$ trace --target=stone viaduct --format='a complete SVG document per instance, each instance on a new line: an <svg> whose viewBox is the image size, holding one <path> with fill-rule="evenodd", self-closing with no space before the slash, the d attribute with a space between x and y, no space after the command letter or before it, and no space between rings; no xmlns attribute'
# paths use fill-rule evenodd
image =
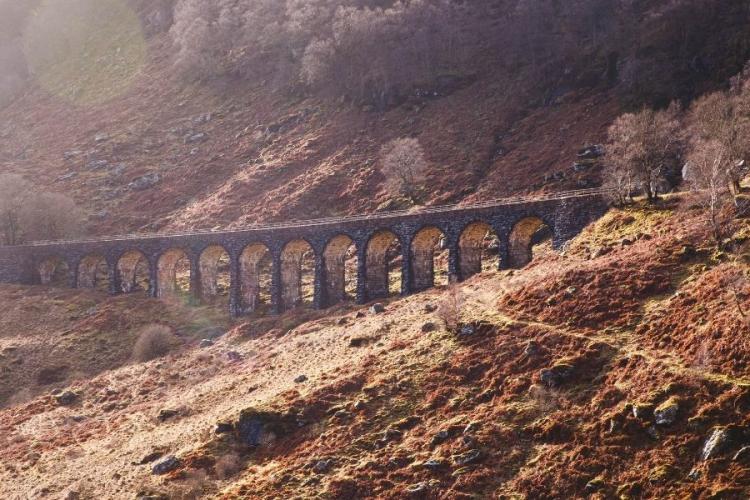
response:
<svg viewBox="0 0 750 500"><path fill-rule="evenodd" d="M0 247L0 282L68 286L74 288L106 288L111 294L141 292L153 297L168 298L183 295L194 301L211 300L222 293L228 296L228 306L233 317L263 311L276 314L298 306L307 298L314 308L324 308L351 297L361 304L393 294L406 295L433 287L440 254L450 281L461 281L481 271L483 263L500 269L523 267L531 260L533 243L549 235L556 250L608 209L601 190L591 189L531 197L508 198L485 203L266 225L235 230L171 234L135 235L75 241L46 242L14 247ZM221 284L218 275L227 276Z"/></svg>

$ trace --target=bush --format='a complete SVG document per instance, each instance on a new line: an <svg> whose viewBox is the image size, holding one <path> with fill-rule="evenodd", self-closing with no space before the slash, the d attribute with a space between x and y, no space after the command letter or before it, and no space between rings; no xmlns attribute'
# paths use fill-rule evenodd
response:
<svg viewBox="0 0 750 500"><path fill-rule="evenodd" d="M153 324L142 328L139 333L138 337L133 349L133 359L139 362L145 362L165 356L177 342L177 338L169 327L163 325Z"/></svg>

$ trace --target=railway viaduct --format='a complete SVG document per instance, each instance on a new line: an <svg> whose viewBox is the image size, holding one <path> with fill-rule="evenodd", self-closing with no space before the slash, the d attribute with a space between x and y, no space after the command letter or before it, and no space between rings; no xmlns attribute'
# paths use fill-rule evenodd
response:
<svg viewBox="0 0 750 500"><path fill-rule="evenodd" d="M141 292L162 299L183 295L194 301L209 301L220 295L228 298L228 306L233 317L264 311L275 314L299 306L307 299L314 308L323 308L351 298L362 304L392 294L408 295L435 286L436 266L445 266L444 279L461 281L481 271L484 263L500 269L523 267L531 260L533 244L544 235L551 237L552 245L557 250L608 209L601 190L592 189L529 197L507 198L479 204L441 207L369 215L263 225L235 230L170 234L134 235L74 241L47 242L0 248L0 282L106 289L112 294Z"/></svg>

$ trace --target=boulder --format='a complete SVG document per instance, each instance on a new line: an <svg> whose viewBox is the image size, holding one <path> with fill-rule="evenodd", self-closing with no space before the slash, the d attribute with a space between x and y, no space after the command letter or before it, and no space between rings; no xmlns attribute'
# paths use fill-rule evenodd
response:
<svg viewBox="0 0 750 500"><path fill-rule="evenodd" d="M481 451L477 449L474 449L459 455L454 455L452 459L455 465L461 467L479 462L483 457L483 455Z"/></svg>
<svg viewBox="0 0 750 500"><path fill-rule="evenodd" d="M208 134L201 132L200 133L188 134L183 139L185 144L192 144L204 142L208 139Z"/></svg>
<svg viewBox="0 0 750 500"><path fill-rule="evenodd" d="M379 303L374 303L370 308L370 312L373 314L381 314L385 312L385 307L383 304Z"/></svg>
<svg viewBox="0 0 750 500"><path fill-rule="evenodd" d="M154 465L152 469L152 475L163 475L173 471L180 467L182 463L176 456L170 456Z"/></svg>
<svg viewBox="0 0 750 500"><path fill-rule="evenodd" d="M654 412L655 421L657 425L668 426L673 424L677 418L679 410L679 404L677 398L669 398L669 399L657 407Z"/></svg>
<svg viewBox="0 0 750 500"><path fill-rule="evenodd" d="M234 431L234 425L230 422L220 422L216 424L214 430L214 434L218 435L230 433Z"/></svg>
<svg viewBox="0 0 750 500"><path fill-rule="evenodd" d="M77 402L80 397L80 395L72 391L65 391L55 395L55 399L58 404L62 406L69 406Z"/></svg>
<svg viewBox="0 0 750 500"><path fill-rule="evenodd" d="M559 387L571 379L574 372L574 366L564 363L559 363L549 368L541 370L540 375L541 380L548 388L555 388Z"/></svg>
<svg viewBox="0 0 750 500"><path fill-rule="evenodd" d="M290 434L299 428L298 421L294 416L273 411L266 411L253 408L249 408L242 411L238 421L235 426L236 432L239 439L245 445L256 447L261 446L278 438L286 436Z"/></svg>
<svg viewBox="0 0 750 500"><path fill-rule="evenodd" d="M209 339L202 339L199 345L200 348L207 348L213 346L214 344L213 340Z"/></svg>
<svg viewBox="0 0 750 500"><path fill-rule="evenodd" d="M137 178L128 184L128 189L134 191L141 191L153 187L161 181L161 175L158 173L151 173Z"/></svg>
<svg viewBox="0 0 750 500"><path fill-rule="evenodd" d="M422 333L427 333L434 332L437 328L436 324L432 322L427 322L422 325L421 330Z"/></svg>
<svg viewBox="0 0 750 500"><path fill-rule="evenodd" d="M306 382L308 379L309 378L305 375L304 374L300 375L294 379L294 382L299 384L302 383Z"/></svg>
<svg viewBox="0 0 750 500"><path fill-rule="evenodd" d="M160 422L164 422L178 415L178 411L174 409L161 409L156 419Z"/></svg>
<svg viewBox="0 0 750 500"><path fill-rule="evenodd" d="M319 474L324 474L330 471L333 467L335 463L333 459L328 458L328 459L319 460L313 465L312 469L314 473Z"/></svg>
<svg viewBox="0 0 750 500"><path fill-rule="evenodd" d="M732 440L731 439L730 432L725 428L714 428L705 442L701 452L701 458L703 461L715 458L726 452L730 446Z"/></svg>

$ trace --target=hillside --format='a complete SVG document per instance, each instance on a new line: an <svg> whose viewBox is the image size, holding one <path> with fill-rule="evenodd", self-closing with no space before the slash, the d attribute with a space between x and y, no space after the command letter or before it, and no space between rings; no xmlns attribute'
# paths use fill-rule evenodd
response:
<svg viewBox="0 0 750 500"><path fill-rule="evenodd" d="M97 234L246 225L254 222L370 212L403 204L385 190L378 152L388 141L403 136L419 138L430 163L424 204L485 200L510 194L586 187L600 184L597 165L574 168L580 148L606 141L606 129L623 110L680 98L683 102L725 83L750 57L746 35L747 9L734 1L706 10L689 2L645 2L633 6L619 24L602 17L592 25L595 33L601 32L599 46L590 40L587 25L568 26L576 21L574 8L552 29L553 35L579 47L574 56L550 52L546 59L534 62L512 59L503 34L513 9L511 2L477 4L489 10L484 24L466 20L465 31L489 30L496 38L470 46L477 52L474 70L438 81L429 93L420 90L381 112L370 105L273 85L263 74L248 79L230 75L199 81L187 79L174 68L175 48L167 26L154 31L137 19L152 19L167 2L144 5L130 13L122 7L104 10L91 32L84 33L82 52L63 53L53 64L36 68L20 94L0 112L0 167L3 172L17 172L46 188L73 196L89 215L87 230ZM531 31L545 54L551 41ZM620 53L617 66L607 69L608 54ZM724 26L720 31L704 29L708 23Z"/></svg>
<svg viewBox="0 0 750 500"><path fill-rule="evenodd" d="M196 328L223 328L205 311L186 316L165 303L161 311L136 306L135 299L2 287L5 299L22 294L61 322L72 321L64 336L74 341L47 346L50 333L2 337L4 371L28 389L1 412L3 446L0 491L4 498L32 498L76 492L79 498L132 498L136 493L177 498L212 496L219 498L468 498L653 497L744 498L748 493L748 373L744 319L727 289L715 285L748 264L728 261L709 247L692 246L704 234L699 212L676 211L674 199L661 208L616 209L575 240L565 254L540 257L524 270L481 274L460 287L457 302L443 289L388 303L382 316L359 307L236 323L210 347L198 348ZM99 339L107 350L126 352L135 325L159 318L183 332L184 347L163 359L146 363L127 363L100 373L88 339ZM78 360L79 372L46 384L19 379L12 365L42 367L63 357ZM36 330L37 313L21 299L4 322L4 331ZM450 332L432 307L455 302L464 328ZM70 406L61 405L47 392L54 388L72 390L79 396ZM152 475L151 468L169 455L179 459L167 475ZM124 319L113 324L96 322L97 312ZM59 317L54 305L65 298L70 317ZM235 422L237 430L215 435L216 425ZM738 242L750 227L742 221L735 232ZM741 308L750 305L745 287L739 293ZM44 345L44 362L33 355ZM176 415L157 419L165 408Z"/></svg>

